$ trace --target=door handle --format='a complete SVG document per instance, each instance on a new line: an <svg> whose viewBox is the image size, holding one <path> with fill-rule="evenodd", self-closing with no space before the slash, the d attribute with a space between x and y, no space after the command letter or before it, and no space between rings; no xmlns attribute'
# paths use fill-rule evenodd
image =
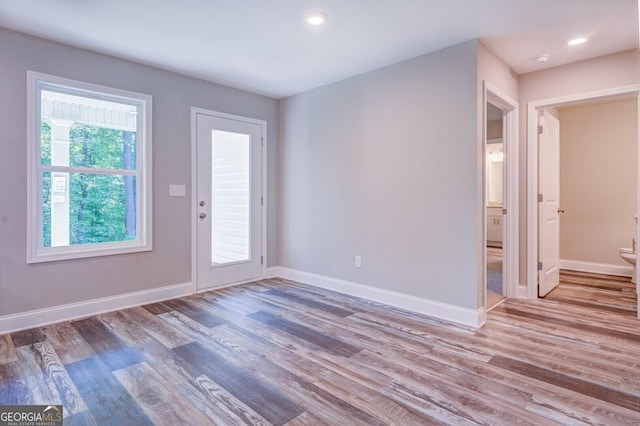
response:
<svg viewBox="0 0 640 426"><path fill-rule="evenodd" d="M200 213L199 216L200 219L205 219L206 217L206 213Z"/></svg>
<svg viewBox="0 0 640 426"><path fill-rule="evenodd" d="M206 206L205 205L205 201L203 200L199 202L199 205L202 207Z"/></svg>
<svg viewBox="0 0 640 426"><path fill-rule="evenodd" d="M560 214L564 214L565 213L565 209L559 208L558 208L557 212Z"/></svg>

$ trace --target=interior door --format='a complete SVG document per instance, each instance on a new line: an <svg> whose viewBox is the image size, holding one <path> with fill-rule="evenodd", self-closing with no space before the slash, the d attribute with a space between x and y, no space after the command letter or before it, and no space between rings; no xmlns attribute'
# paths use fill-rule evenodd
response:
<svg viewBox="0 0 640 426"><path fill-rule="evenodd" d="M539 210L539 245L538 261L542 264L539 268L539 279L538 292L540 297L544 296L559 284L559 233L560 223L559 218L560 184L559 180L560 174L559 148L560 138L560 121L547 111L543 111L539 119L539 124L543 130L539 135L539 193L543 199L538 202Z"/></svg>
<svg viewBox="0 0 640 426"><path fill-rule="evenodd" d="M262 138L262 125L250 119L197 113L196 118L197 224L196 282L198 291L261 278L262 274Z"/></svg>

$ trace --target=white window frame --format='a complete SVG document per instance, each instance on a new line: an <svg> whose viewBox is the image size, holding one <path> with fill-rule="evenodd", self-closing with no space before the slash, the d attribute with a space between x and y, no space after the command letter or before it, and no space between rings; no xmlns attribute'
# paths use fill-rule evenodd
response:
<svg viewBox="0 0 640 426"><path fill-rule="evenodd" d="M27 264L147 251L152 249L152 97L149 95L87 83L31 71L27 71L27 186L28 190L27 203ZM136 213L136 240L51 247L43 247L43 217L41 169L41 116L40 112L41 104L40 94L42 89L49 90L57 90L76 95L109 101L126 103L137 106L136 153L136 180L138 185Z"/></svg>

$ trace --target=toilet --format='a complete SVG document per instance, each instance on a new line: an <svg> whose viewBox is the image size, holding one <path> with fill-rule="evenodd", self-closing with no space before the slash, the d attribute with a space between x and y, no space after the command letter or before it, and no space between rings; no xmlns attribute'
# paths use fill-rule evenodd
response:
<svg viewBox="0 0 640 426"><path fill-rule="evenodd" d="M619 253L622 259L623 259L632 265L633 265L633 268L632 283L636 284L636 254L632 248L620 248Z"/></svg>
<svg viewBox="0 0 640 426"><path fill-rule="evenodd" d="M633 266L632 283L636 284L637 291L640 295L640 285L638 285L636 278L637 274L636 273L636 241L635 236L632 240L632 248L620 248L619 251L620 257ZM637 229L638 223L638 215L634 215L634 220Z"/></svg>

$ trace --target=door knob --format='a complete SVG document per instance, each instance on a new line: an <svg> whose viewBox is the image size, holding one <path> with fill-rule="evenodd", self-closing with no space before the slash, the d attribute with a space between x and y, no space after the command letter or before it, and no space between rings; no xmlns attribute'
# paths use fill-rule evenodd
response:
<svg viewBox="0 0 640 426"><path fill-rule="evenodd" d="M565 213L565 209L559 208L558 208L557 212L560 214L564 214Z"/></svg>
<svg viewBox="0 0 640 426"><path fill-rule="evenodd" d="M199 204L202 208L203 207L205 206L205 201L203 200L204 201L200 201Z"/></svg>
<svg viewBox="0 0 640 426"><path fill-rule="evenodd" d="M206 218L206 213L200 213L199 216L200 219L202 219Z"/></svg>

